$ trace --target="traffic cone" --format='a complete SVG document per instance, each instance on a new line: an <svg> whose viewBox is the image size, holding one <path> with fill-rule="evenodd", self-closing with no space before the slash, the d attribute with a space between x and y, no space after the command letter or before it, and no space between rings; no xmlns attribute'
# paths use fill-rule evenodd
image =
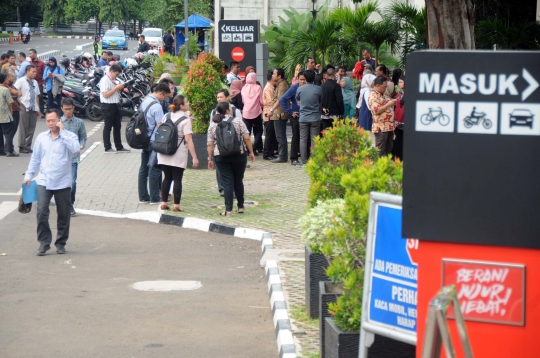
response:
<svg viewBox="0 0 540 358"><path fill-rule="evenodd" d="M164 55L164 49L163 45L160 49L160 57L163 57Z"/></svg>
<svg viewBox="0 0 540 358"><path fill-rule="evenodd" d="M18 35L17 42L21 42L21 37L19 33Z"/></svg>
<svg viewBox="0 0 540 358"><path fill-rule="evenodd" d="M11 32L10 31L9 44L13 44L13 33Z"/></svg>

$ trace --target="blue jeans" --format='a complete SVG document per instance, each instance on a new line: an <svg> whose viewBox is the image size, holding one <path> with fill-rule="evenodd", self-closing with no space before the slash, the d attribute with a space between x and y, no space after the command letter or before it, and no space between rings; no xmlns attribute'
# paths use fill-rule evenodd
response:
<svg viewBox="0 0 540 358"><path fill-rule="evenodd" d="M78 168L78 163L72 163L72 178L71 197L71 204L74 205L76 196L76 184Z"/></svg>
<svg viewBox="0 0 540 358"><path fill-rule="evenodd" d="M278 158L288 162L288 147L286 129L287 120L275 120L271 122L275 123L274 124L275 134L278 144Z"/></svg>
<svg viewBox="0 0 540 358"><path fill-rule="evenodd" d="M139 201L161 202L160 194L160 190L161 172L155 169L151 169L147 166L151 150L142 150L141 155L141 162L138 179L138 189ZM148 186L150 190L150 194L148 193Z"/></svg>

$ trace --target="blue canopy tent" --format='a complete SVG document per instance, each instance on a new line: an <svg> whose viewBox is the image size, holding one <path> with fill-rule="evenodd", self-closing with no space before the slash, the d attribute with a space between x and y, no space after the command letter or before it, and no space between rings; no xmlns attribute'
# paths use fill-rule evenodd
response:
<svg viewBox="0 0 540 358"><path fill-rule="evenodd" d="M188 17L188 28L190 32L196 30L209 28L215 24L212 21L200 15L196 14L192 14L192 15ZM184 31L185 27L185 22L183 21L178 24L174 25L175 29L176 45L176 53L178 53L180 46L184 45L185 41Z"/></svg>

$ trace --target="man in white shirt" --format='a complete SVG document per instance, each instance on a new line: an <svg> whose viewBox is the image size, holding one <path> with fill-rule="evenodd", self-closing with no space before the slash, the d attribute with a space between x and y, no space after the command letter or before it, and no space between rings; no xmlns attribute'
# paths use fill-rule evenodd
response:
<svg viewBox="0 0 540 358"><path fill-rule="evenodd" d="M36 75L36 68L33 64L26 66L26 75L16 81L14 85L22 94L19 98L19 101L21 105L19 129L19 143L20 153L32 153L31 147L38 117L42 117L39 108L39 96L40 92L38 83L35 79Z"/></svg>
<svg viewBox="0 0 540 358"><path fill-rule="evenodd" d="M115 81L117 77L122 71L122 66L115 64L110 67L108 74L104 76L100 81L100 92L101 110L104 115L104 120L103 141L106 154L107 153L114 154L118 152L130 152L130 150L124 148L121 139L121 115L119 106L120 98L120 94L119 92L123 90L124 85L120 83L118 85ZM113 131L113 135L116 151L112 147L110 138L111 128Z"/></svg>
<svg viewBox="0 0 540 358"><path fill-rule="evenodd" d="M40 244L37 252L37 256L44 256L49 249L52 241L52 234L49 224L49 205L53 195L57 209L57 238L55 242L58 254L66 254L65 246L69 236L71 212L72 158L72 154L80 151L80 145L77 135L65 129L60 119L61 115L58 109L48 109L46 116L46 122L49 130L38 135L35 142L35 150L32 155L23 182L28 186L39 168L39 175L37 179L38 191L37 226L37 239Z"/></svg>
<svg viewBox="0 0 540 358"><path fill-rule="evenodd" d="M238 74L240 71L240 66L238 62L231 62L230 65L230 72L227 74L226 79L227 83L229 86L229 88L233 81L238 80L242 80L240 76Z"/></svg>

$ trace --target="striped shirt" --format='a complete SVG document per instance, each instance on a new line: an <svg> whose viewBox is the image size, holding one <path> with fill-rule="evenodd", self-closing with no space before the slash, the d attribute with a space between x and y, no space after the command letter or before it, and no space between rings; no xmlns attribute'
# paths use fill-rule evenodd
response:
<svg viewBox="0 0 540 358"><path fill-rule="evenodd" d="M100 81L100 99L101 103L109 103L111 104L120 102L120 95L116 90L110 97L106 98L103 95L103 93L111 91L116 85L113 81L109 76L110 75L105 75Z"/></svg>

